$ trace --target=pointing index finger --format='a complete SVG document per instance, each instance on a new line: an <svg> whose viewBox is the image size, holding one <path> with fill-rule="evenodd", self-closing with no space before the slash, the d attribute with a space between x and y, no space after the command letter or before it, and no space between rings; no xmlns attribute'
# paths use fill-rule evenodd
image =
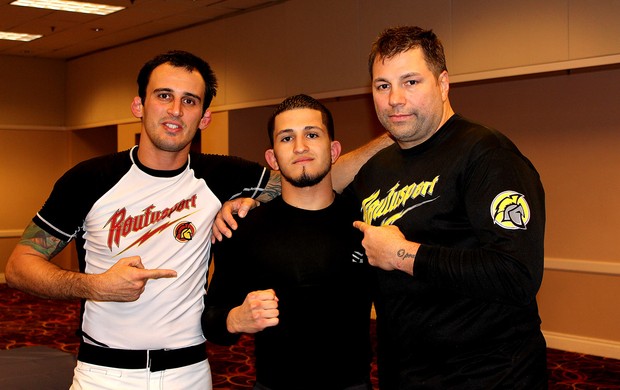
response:
<svg viewBox="0 0 620 390"><path fill-rule="evenodd" d="M361 221L354 221L352 225L363 233L368 225L365 223Z"/></svg>
<svg viewBox="0 0 620 390"><path fill-rule="evenodd" d="M146 270L145 268L144 273L145 279L152 279L169 278L173 278L177 276L177 275L176 271L167 269L152 269Z"/></svg>

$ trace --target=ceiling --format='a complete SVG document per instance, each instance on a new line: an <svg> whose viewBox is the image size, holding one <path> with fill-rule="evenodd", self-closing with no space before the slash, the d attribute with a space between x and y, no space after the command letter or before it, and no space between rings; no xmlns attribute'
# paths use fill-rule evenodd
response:
<svg viewBox="0 0 620 390"><path fill-rule="evenodd" d="M0 55L8 55L60 59L70 59L147 38L201 24L280 3L286 0L82 0L91 3L99 3L127 7L123 10L106 16L82 14L9 5L14 0L0 0L0 31L35 34L43 34L42 38L27 42L0 40Z"/></svg>

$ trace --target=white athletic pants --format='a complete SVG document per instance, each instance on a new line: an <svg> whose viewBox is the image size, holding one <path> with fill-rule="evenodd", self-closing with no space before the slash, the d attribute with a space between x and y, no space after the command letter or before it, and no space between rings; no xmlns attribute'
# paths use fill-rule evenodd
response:
<svg viewBox="0 0 620 390"><path fill-rule="evenodd" d="M70 389L75 390L107 389L112 390L172 390L195 389L212 390L212 381L210 367L208 360L194 364L182 367L154 372L151 372L147 369L121 369L95 365L78 361L74 373L73 383Z"/></svg>

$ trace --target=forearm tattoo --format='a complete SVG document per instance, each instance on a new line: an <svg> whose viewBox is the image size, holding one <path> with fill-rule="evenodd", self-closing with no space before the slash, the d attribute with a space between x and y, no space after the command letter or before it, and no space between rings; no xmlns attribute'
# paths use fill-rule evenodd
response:
<svg viewBox="0 0 620 390"><path fill-rule="evenodd" d="M255 199L263 203L268 202L281 194L281 175L275 171L271 171L270 178L265 188L261 194Z"/></svg>
<svg viewBox="0 0 620 390"><path fill-rule="evenodd" d="M67 243L49 234L43 230L32 221L25 230L20 241L20 244L29 246L45 256L49 259L53 258L56 255L67 245Z"/></svg>
<svg viewBox="0 0 620 390"><path fill-rule="evenodd" d="M416 255L415 253L409 253L404 249L400 249L399 251L398 249L397 256L400 258L404 260L408 258L410 258L415 259Z"/></svg>

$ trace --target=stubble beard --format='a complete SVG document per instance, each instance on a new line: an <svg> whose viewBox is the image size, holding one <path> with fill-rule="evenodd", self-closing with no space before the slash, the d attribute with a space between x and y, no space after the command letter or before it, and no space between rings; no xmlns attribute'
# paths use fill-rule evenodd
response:
<svg viewBox="0 0 620 390"><path fill-rule="evenodd" d="M386 113L380 120L380 121L384 127L394 138L401 146L407 148L421 144L426 140L434 133L434 129L427 129L426 127L428 124L424 122L424 118L420 118L418 115L414 114L414 118L409 121L401 123L392 123Z"/></svg>
<svg viewBox="0 0 620 390"><path fill-rule="evenodd" d="M313 175L308 174L304 166L301 176L294 178L285 173L286 172L281 171L281 175L291 184L295 187L300 188L310 187L315 185L319 183L326 177L330 170L332 166L328 166L327 168L317 174Z"/></svg>
<svg viewBox="0 0 620 390"><path fill-rule="evenodd" d="M166 130L165 126L159 124L164 130L164 134L160 135L156 132L148 132L147 130L147 135L151 141L151 142L157 149L168 152L180 152L190 144L195 134L191 138L184 140L184 133L178 133L171 136L169 134Z"/></svg>
<svg viewBox="0 0 620 390"><path fill-rule="evenodd" d="M414 116L416 120L412 119L406 122L396 123L392 123L389 116L389 113L384 113L380 121L386 130L397 140L406 142L415 137L420 131L419 126L419 118L416 116Z"/></svg>

